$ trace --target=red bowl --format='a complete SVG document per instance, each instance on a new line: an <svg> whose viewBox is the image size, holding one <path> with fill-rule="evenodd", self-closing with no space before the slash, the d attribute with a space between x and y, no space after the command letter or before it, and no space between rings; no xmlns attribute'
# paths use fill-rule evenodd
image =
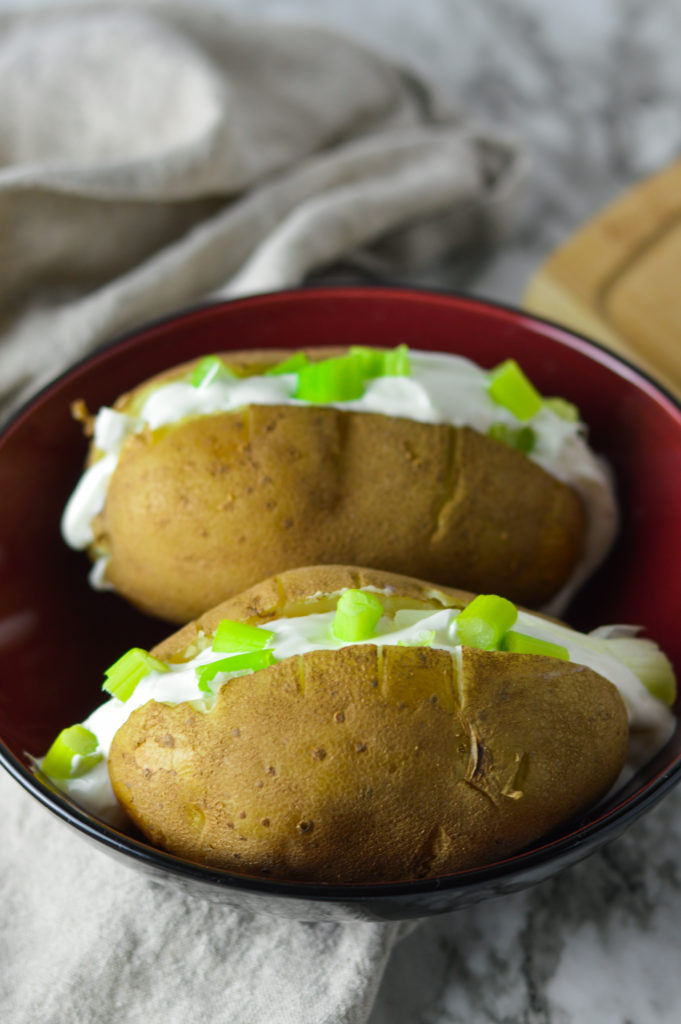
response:
<svg viewBox="0 0 681 1024"><path fill-rule="evenodd" d="M66 549L58 533L62 509L81 472L86 444L68 409L71 401L82 397L93 410L164 368L215 350L348 344L397 345L459 353L487 367L514 356L544 394L559 394L578 405L589 427L592 445L609 459L615 471L622 514L622 532L608 561L573 602L565 617L582 630L613 621L640 624L666 650L681 677L681 407L664 390L630 365L582 337L519 311L453 295L396 288L337 288L276 293L198 308L143 328L101 350L63 375L22 410L0 436L0 713L0 763L44 805L99 846L158 878L245 909L308 919L397 919L441 912L537 882L586 855L621 832L681 778L681 729L664 748L616 797L546 841L500 863L436 879L380 885L328 886L256 879L189 863L104 825L37 780L30 771L30 755L41 755L60 728L82 719L102 701L99 686L104 669L128 646L150 647L168 633L167 625L139 614L114 595L93 593L88 586L86 557Z"/></svg>

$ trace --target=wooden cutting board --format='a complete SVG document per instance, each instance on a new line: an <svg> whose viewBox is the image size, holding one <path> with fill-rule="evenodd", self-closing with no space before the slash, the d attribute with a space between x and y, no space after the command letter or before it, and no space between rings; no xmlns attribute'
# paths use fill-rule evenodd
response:
<svg viewBox="0 0 681 1024"><path fill-rule="evenodd" d="M681 160L633 188L579 230L547 259L530 281L523 302L527 310L570 327L602 343L641 367L676 394L681 396Z"/></svg>

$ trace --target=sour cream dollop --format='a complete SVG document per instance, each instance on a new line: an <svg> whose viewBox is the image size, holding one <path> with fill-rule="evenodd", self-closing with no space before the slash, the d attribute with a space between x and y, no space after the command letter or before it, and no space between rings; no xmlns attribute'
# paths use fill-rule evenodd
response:
<svg viewBox="0 0 681 1024"><path fill-rule="evenodd" d="M114 736L133 711L151 701L173 704L188 702L201 711L209 712L221 687L237 676L251 673L218 673L209 693L199 687L197 668L225 658L224 653L213 652L209 638L200 636L193 648L185 652L186 661L167 663L167 671L151 673L141 680L127 702L112 698L95 710L82 724L96 736L101 761L81 777L53 781L76 802L94 814L116 825L122 824L124 816L115 798L108 774L107 759ZM652 695L625 661L618 657L616 638L622 634L622 627L603 627L591 634L583 634L526 612L519 612L514 628L530 636L566 647L571 662L589 667L617 686L627 709L631 734L636 736L625 771L628 776L649 759L666 741L673 730L675 720L668 706ZM430 647L451 652L456 659L462 656L456 622L459 609L443 608L434 610L397 610L393 616L383 614L369 643L379 646L405 644L410 646L424 644L424 637ZM338 640L332 632L334 611L273 620L265 628L275 634L268 644L276 661L320 649L333 650L352 645Z"/></svg>

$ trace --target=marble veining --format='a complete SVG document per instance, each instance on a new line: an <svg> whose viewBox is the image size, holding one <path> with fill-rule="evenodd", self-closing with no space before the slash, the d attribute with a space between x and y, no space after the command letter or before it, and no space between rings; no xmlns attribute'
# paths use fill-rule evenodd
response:
<svg viewBox="0 0 681 1024"><path fill-rule="evenodd" d="M220 6L251 15L274 13L285 22L312 17L372 45L437 82L446 101L455 104L472 124L504 131L527 147L532 165L531 177L514 236L499 250L460 260L455 256L418 276L420 283L462 288L482 296L518 304L530 275L548 253L588 218L646 174L652 173L681 154L681 119L678 112L681 78L678 48L681 43L681 4L676 0L570 0L569 4L540 0L422 0L415 6L400 0L374 0L368 5L356 0L329 0L321 6L316 0L221 0Z"/></svg>
<svg viewBox="0 0 681 1024"><path fill-rule="evenodd" d="M677 859L681 836L681 794L677 791L630 829L628 833L588 859L533 889L426 922L394 950L369 1024L597 1024L670 1024L679 1020L681 940L678 925L681 915L681 868Z"/></svg>
<svg viewBox="0 0 681 1024"><path fill-rule="evenodd" d="M435 73L471 118L505 128L527 145L532 163L529 187L513 238L497 251L462 260L456 257L423 273L422 283L460 288L498 300L519 304L528 278L549 252L590 216L645 175L681 156L681 119L678 106L681 89L681 5L672 1L652 5L636 0L578 0L558 5L543 0L493 1L474 4L430 0L409 16L401 3L401 26L387 16L387 4L373 4L371 16L360 26L374 44L382 43ZM676 1024L681 1018L681 867L681 792L675 791L619 839L585 861L533 889L425 922L396 948L389 962L369 1024ZM327 16L342 21L339 4L330 4ZM383 8L385 32L378 31L378 7Z"/></svg>

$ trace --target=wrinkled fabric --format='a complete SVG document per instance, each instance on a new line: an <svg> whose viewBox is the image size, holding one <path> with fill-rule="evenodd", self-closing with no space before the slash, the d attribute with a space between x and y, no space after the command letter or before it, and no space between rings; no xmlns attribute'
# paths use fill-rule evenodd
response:
<svg viewBox="0 0 681 1024"><path fill-rule="evenodd" d="M288 287L341 259L371 255L383 268L402 272L458 247L484 245L505 232L523 176L525 158L511 143L477 131L430 87L358 45L326 30L268 22L246 23L199 5L101 4L0 17L0 403L7 410L98 344L143 322L202 301Z"/></svg>
<svg viewBox="0 0 681 1024"><path fill-rule="evenodd" d="M6 772L0 771L0 805L4 819L0 850L0 1020L13 1024L64 1024L69 1021L91 1024L200 1024L361 1024L369 1015L391 948L412 925L397 923L308 923L240 912L155 882L92 846L36 802Z"/></svg>

